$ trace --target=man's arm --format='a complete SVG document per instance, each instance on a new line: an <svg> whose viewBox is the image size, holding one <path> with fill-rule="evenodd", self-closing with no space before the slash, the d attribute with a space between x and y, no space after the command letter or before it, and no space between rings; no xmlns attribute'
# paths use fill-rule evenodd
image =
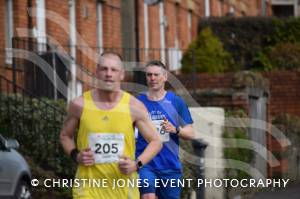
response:
<svg viewBox="0 0 300 199"><path fill-rule="evenodd" d="M183 127L179 127L179 129L178 136L183 139L188 140L190 140L195 139L195 135L192 124L189 124Z"/></svg>
<svg viewBox="0 0 300 199"><path fill-rule="evenodd" d="M139 131L148 143L147 147L144 150L142 154L136 159L140 160L143 164L146 164L160 151L162 147L162 143L159 135L156 129L152 123L152 122L148 116L148 112L144 105L134 97L131 97L130 105L131 115L136 127L137 127ZM136 163L135 164L134 160L131 160L127 157L123 156L119 163L119 167L121 172L125 174L129 174L138 169Z"/></svg>
<svg viewBox="0 0 300 199"><path fill-rule="evenodd" d="M139 131L143 137L148 143L147 147L144 150L142 154L138 157L136 158L139 159L144 164L148 163L161 149L162 147L162 143L159 135L155 127L149 117L148 111L145 107L141 102L134 98L133 101L133 106L132 113L135 119L135 124Z"/></svg>
<svg viewBox="0 0 300 199"><path fill-rule="evenodd" d="M180 119L178 128L176 130L176 127L171 124L173 123L169 122L165 117L164 120L163 127L165 128L167 132L176 134L181 138L186 140L190 140L195 139L195 134L194 132L192 122L193 124L193 118L192 120L191 114L188 108L188 107L181 97L177 96L175 99L175 107L178 112Z"/></svg>
<svg viewBox="0 0 300 199"><path fill-rule="evenodd" d="M80 117L78 117L79 112L81 111L79 106L76 102L75 100L70 103L68 108L67 115L63 124L63 126L60 133L60 141L64 150L67 155L70 155L71 151L75 148L74 136L76 128L79 126L79 121Z"/></svg>
<svg viewBox="0 0 300 199"><path fill-rule="evenodd" d="M172 125L173 124L166 119L164 119L163 126L166 131L173 134L177 134L180 138L187 140L190 140L195 139L195 136L192 124L188 124L183 127L179 127L177 130L176 127Z"/></svg>
<svg viewBox="0 0 300 199"><path fill-rule="evenodd" d="M68 108L67 116L64 122L62 129L60 133L60 143L61 143L64 150L67 155L71 155L71 151L76 148L75 142L74 139L75 130L79 127L79 123L83 105L83 99L84 98L80 97L75 99L75 100L71 102ZM93 155L90 149L87 149L80 151L77 153L76 160L78 163L81 163L87 166L93 164L94 162Z"/></svg>

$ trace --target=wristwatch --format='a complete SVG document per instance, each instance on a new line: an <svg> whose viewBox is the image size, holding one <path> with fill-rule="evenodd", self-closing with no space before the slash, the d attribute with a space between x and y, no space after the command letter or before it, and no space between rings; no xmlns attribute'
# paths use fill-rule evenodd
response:
<svg viewBox="0 0 300 199"><path fill-rule="evenodd" d="M71 150L70 155L71 159L76 163L78 163L77 160L77 156L79 152L80 151L76 148L75 148Z"/></svg>
<svg viewBox="0 0 300 199"><path fill-rule="evenodd" d="M136 158L135 164L136 162L137 171L143 167L143 164L141 160L137 159Z"/></svg>
<svg viewBox="0 0 300 199"><path fill-rule="evenodd" d="M176 127L176 131L175 135L178 135L180 132L180 127Z"/></svg>

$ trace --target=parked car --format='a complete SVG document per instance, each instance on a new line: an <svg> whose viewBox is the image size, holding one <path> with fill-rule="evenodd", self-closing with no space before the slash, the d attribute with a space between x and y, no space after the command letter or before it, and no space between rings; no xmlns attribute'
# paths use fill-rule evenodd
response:
<svg viewBox="0 0 300 199"><path fill-rule="evenodd" d="M30 185L31 177L31 173L28 165L26 161L21 154L16 151L19 147L19 143L14 139L5 139L0 133L0 198L25 199L31 199Z"/></svg>

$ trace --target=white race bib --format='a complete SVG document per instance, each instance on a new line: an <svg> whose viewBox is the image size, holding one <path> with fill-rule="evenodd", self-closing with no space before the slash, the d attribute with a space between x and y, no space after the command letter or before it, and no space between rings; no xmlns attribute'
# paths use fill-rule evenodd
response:
<svg viewBox="0 0 300 199"><path fill-rule="evenodd" d="M164 127L160 124L162 124L164 120L152 120L152 121L161 137L162 142L168 142L170 139L170 134L167 132L161 127Z"/></svg>
<svg viewBox="0 0 300 199"><path fill-rule="evenodd" d="M123 154L124 146L124 134L118 133L91 133L89 136L89 145L91 149L94 153L95 163L101 164L104 163L109 163L116 162L120 159L118 158Z"/></svg>

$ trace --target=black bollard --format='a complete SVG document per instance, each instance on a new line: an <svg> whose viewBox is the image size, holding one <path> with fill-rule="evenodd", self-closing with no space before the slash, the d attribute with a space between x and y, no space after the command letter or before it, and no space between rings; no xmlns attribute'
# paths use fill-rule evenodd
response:
<svg viewBox="0 0 300 199"><path fill-rule="evenodd" d="M205 179L205 171L204 158L204 154L205 150L208 145L206 142L201 139L196 139L192 141L192 143L193 149L195 153L195 155L199 157L199 169L197 173L195 174L198 180L199 179ZM205 189L204 185L201 186L196 188L196 198L199 199L204 199L205 193Z"/></svg>

